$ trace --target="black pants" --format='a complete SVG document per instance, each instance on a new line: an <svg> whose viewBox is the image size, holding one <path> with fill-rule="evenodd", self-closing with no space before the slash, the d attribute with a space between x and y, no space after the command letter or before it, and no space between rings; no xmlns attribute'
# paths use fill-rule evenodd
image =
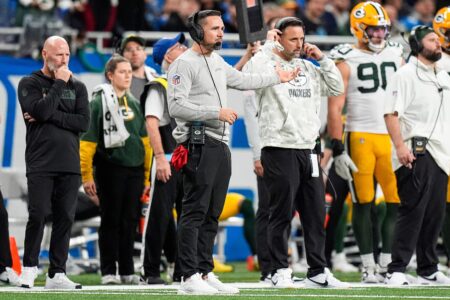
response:
<svg viewBox="0 0 450 300"><path fill-rule="evenodd" d="M326 233L325 254L328 267L332 267L331 259L331 255L335 245L335 231L336 229L342 214L344 204L349 191L348 183L337 174L333 163L329 171L328 178L326 185L326 193L329 193L333 198L329 212L329 218L326 229Z"/></svg>
<svg viewBox="0 0 450 300"><path fill-rule="evenodd" d="M318 177L312 177L311 150L301 150L270 147L264 147L261 156L264 172L264 178L270 194L270 213L268 233L269 237L269 247L271 255L273 272L279 269L288 267L288 234L287 229L291 221L294 204L299 212L304 234L307 261L309 266L307 276L312 277L323 272L326 265L324 252L325 242L325 231L324 227L325 213L325 196L321 172Z"/></svg>
<svg viewBox="0 0 450 300"><path fill-rule="evenodd" d="M424 156L418 156L413 165L413 169L402 167L395 172L396 174L398 190L401 202L398 211L397 221L395 227L392 251L392 261L388 267L388 272L405 272L407 266L415 249L416 250L417 260L417 274L423 276L427 276L432 274L437 271L438 257L436 251L437 242L445 214L446 197L448 176L444 172L436 163L430 154L427 151Z"/></svg>
<svg viewBox="0 0 450 300"><path fill-rule="evenodd" d="M153 196L151 202L145 237L145 250L143 266L145 276L160 277L160 272L161 254L163 247L168 262L175 262L177 254L176 229L175 221L173 215L174 204L176 204L178 217L180 214L180 207L183 196L182 176L181 172L177 172L172 166L172 175L169 180L165 183L156 179Z"/></svg>
<svg viewBox="0 0 450 300"><path fill-rule="evenodd" d="M48 273L51 276L55 273L65 272L65 266L68 254L71 229L73 223L77 202L77 195L80 184L80 175L63 173L53 173L51 174L28 174L27 177L29 201L28 204L28 211L29 215L26 227L23 262L24 267L31 267L38 266L38 260L42 238L46 221L51 217L53 222L50 242L49 257L50 264Z"/></svg>
<svg viewBox="0 0 450 300"><path fill-rule="evenodd" d="M184 196L182 206L182 211L179 223L178 231L179 251L179 265L182 276L187 278L198 272L204 274L211 272L214 266L212 257L214 241L218 228L218 219L222 211L226 195L231 174L231 154L227 145L219 141L207 137L204 146L190 146L187 165L183 169L183 176Z"/></svg>
<svg viewBox="0 0 450 300"><path fill-rule="evenodd" d="M140 214L140 198L142 194L144 185L144 170L143 166L137 167L125 167L112 164L100 159L96 160L96 180L98 184L101 216L101 222L99 230L99 244L101 271L102 275L115 275L117 270L116 265L117 261L120 275L129 275L134 274L133 251L136 231Z"/></svg>
<svg viewBox="0 0 450 300"><path fill-rule="evenodd" d="M99 216L100 216L100 209L86 194L82 192L78 192L77 203L76 211L75 216L75 221L81 221L93 218Z"/></svg>
<svg viewBox="0 0 450 300"><path fill-rule="evenodd" d="M272 271L271 262L271 258L268 243L268 227L270 211L270 203L269 192L266 186L262 177L257 176L258 198L258 208L256 214L255 230L256 232L256 249L258 258L258 262L260 267L261 273L264 275L270 274Z"/></svg>
<svg viewBox="0 0 450 300"><path fill-rule="evenodd" d="M0 273L4 272L6 267L12 267L12 260L10 250L9 236L8 223L8 214L3 202L3 196L0 190Z"/></svg>

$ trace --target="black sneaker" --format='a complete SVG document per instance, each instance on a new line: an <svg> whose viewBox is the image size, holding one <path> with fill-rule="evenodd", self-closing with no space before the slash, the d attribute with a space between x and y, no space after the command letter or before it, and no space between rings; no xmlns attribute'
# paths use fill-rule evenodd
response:
<svg viewBox="0 0 450 300"><path fill-rule="evenodd" d="M153 276L146 276L146 277L141 275L140 280L140 285L152 285L161 284L166 285L167 283L166 281L159 277Z"/></svg>
<svg viewBox="0 0 450 300"><path fill-rule="evenodd" d="M262 273L260 279L260 283L269 284L273 283L271 281L271 274L268 274Z"/></svg>

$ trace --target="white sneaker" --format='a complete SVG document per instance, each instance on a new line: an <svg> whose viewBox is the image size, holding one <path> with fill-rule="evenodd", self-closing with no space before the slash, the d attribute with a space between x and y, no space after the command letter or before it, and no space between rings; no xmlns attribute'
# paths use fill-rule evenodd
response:
<svg viewBox="0 0 450 300"><path fill-rule="evenodd" d="M47 273L45 285L44 289L66 289L70 290L75 289L80 289L82 288L81 284L77 283L75 283L68 278L65 273L55 273L53 278L50 278Z"/></svg>
<svg viewBox="0 0 450 300"><path fill-rule="evenodd" d="M218 278L213 272L209 272L204 280L207 284L219 291L219 293L224 294L239 294L239 289L233 286L222 283Z"/></svg>
<svg viewBox="0 0 450 300"><path fill-rule="evenodd" d="M130 284L135 285L139 284L140 280L140 277L136 275L132 274L133 275L121 275L120 278L120 282L123 284Z"/></svg>
<svg viewBox="0 0 450 300"><path fill-rule="evenodd" d="M373 284L374 283L379 283L379 281L376 275L376 272L375 267L363 267L361 281L363 283Z"/></svg>
<svg viewBox="0 0 450 300"><path fill-rule="evenodd" d="M284 268L282 269L278 269L276 273L272 275L271 279L272 285L272 287L279 288L295 288L294 282L292 279L292 270L289 268Z"/></svg>
<svg viewBox="0 0 450 300"><path fill-rule="evenodd" d="M109 274L110 275L105 275L101 277L101 284L104 285L111 285L120 284L121 282L120 278L119 277L115 275Z"/></svg>
<svg viewBox="0 0 450 300"><path fill-rule="evenodd" d="M420 276L420 274L417 278L417 282L418 284L427 285L450 285L450 278L446 276L443 272L439 271L436 272L429 276Z"/></svg>
<svg viewBox="0 0 450 300"><path fill-rule="evenodd" d="M406 280L407 280L409 284L418 284L418 278L413 276L414 275L407 274L405 273Z"/></svg>
<svg viewBox="0 0 450 300"><path fill-rule="evenodd" d="M348 262L347 260L344 251L340 253L336 254L332 259L333 270L339 272L348 273L353 272L357 272L359 271L357 267L349 263Z"/></svg>
<svg viewBox="0 0 450 300"><path fill-rule="evenodd" d="M23 267L21 276L19 277L19 281L18 286L25 288L33 288L34 286L34 282L38 275L38 269L35 265L35 267Z"/></svg>
<svg viewBox="0 0 450 300"><path fill-rule="evenodd" d="M313 287L334 288L339 288L343 289L346 288L350 288L350 284L341 281L334 277L334 275L330 272L328 268L325 268L324 272L313 277L305 279L305 286L308 287Z"/></svg>
<svg viewBox="0 0 450 300"><path fill-rule="evenodd" d="M167 267L166 273L166 277L167 281L173 281L173 277L175 268L175 263L169 263Z"/></svg>
<svg viewBox="0 0 450 300"><path fill-rule="evenodd" d="M376 271L375 276L378 281L378 283L384 283L385 279L386 279L387 271L387 267L382 267L382 266L378 264L377 267Z"/></svg>
<svg viewBox="0 0 450 300"><path fill-rule="evenodd" d="M184 277L181 282L180 286L178 290L178 294L194 294L194 295L198 294L202 295L218 294L219 292L217 289L211 286L205 281L204 281L199 273L197 273L184 280Z"/></svg>
<svg viewBox="0 0 450 300"><path fill-rule="evenodd" d="M0 274L0 283L3 284L7 284L17 286L19 283L19 277L16 272L12 269L8 267L6 267L6 270Z"/></svg>
<svg viewBox="0 0 450 300"><path fill-rule="evenodd" d="M399 272L395 272L391 273L387 273L386 275L385 284L393 286L400 286L409 285L409 283L407 279L406 278L405 273Z"/></svg>

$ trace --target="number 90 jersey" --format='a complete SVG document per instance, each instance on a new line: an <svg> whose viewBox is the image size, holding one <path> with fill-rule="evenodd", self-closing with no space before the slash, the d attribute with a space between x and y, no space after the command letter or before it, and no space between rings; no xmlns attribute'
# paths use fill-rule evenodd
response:
<svg viewBox="0 0 450 300"><path fill-rule="evenodd" d="M348 82L346 98L347 115L345 131L350 132L364 132L386 134L387 132L383 114L384 109L385 89L390 78L402 64L403 60L402 56L403 48L400 44L388 41L384 49L378 53L362 50L348 44L339 45L331 50L330 56L336 63L343 62L347 63L350 68L350 74Z"/></svg>

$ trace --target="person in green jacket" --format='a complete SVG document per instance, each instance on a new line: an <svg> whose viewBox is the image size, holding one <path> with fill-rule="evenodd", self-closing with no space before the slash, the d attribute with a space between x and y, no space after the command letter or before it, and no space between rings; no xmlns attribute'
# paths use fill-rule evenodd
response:
<svg viewBox="0 0 450 300"><path fill-rule="evenodd" d="M105 67L105 76L109 83L100 85L95 88L90 106L91 112L91 123L87 132L81 137L80 150L81 169L83 186L87 195L93 197L98 195L100 201L101 221L99 232L99 243L102 284L117 284L121 283L134 284L139 283L139 277L134 274L133 255L134 239L140 213L140 196L148 193L150 184L149 177L151 150L145 127L145 121L138 102L129 91L132 78L132 71L130 62L125 58L119 55L114 55L107 63Z"/></svg>

